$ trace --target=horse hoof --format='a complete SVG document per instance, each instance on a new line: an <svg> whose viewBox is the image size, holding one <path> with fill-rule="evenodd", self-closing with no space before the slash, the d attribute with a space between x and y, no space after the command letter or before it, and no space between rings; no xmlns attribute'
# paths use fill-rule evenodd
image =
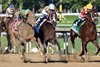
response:
<svg viewBox="0 0 100 67"><path fill-rule="evenodd" d="M28 63L32 63L31 59L28 59L24 60L25 63L30 62Z"/></svg>
<svg viewBox="0 0 100 67"><path fill-rule="evenodd" d="M47 62L45 61L43 62L47 64Z"/></svg>
<svg viewBox="0 0 100 67"><path fill-rule="evenodd" d="M25 60L22 62L26 63L29 61Z"/></svg>
<svg viewBox="0 0 100 67"><path fill-rule="evenodd" d="M82 53L78 56L83 56L85 54L83 53Z"/></svg>
<svg viewBox="0 0 100 67"><path fill-rule="evenodd" d="M78 55L81 56L82 56L82 54Z"/></svg>
<svg viewBox="0 0 100 67"><path fill-rule="evenodd" d="M9 54L11 52L7 49L4 53L5 54Z"/></svg>

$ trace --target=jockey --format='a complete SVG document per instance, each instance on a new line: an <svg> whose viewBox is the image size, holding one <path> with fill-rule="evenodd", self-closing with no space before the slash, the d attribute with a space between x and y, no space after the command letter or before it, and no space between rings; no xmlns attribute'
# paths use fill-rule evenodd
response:
<svg viewBox="0 0 100 67"><path fill-rule="evenodd" d="M82 11L81 11L79 20L74 24L76 26L80 23L86 20L85 19L85 18L87 14L93 7L91 3L87 4L86 6L84 6Z"/></svg>
<svg viewBox="0 0 100 67"><path fill-rule="evenodd" d="M41 22L45 22L47 19L51 11L55 11L56 8L54 4L50 4L50 5L45 7L42 11L42 16L40 16L38 20L35 22L35 27L36 25L38 29L39 28L39 24L40 26Z"/></svg>
<svg viewBox="0 0 100 67"><path fill-rule="evenodd" d="M16 18L13 25L14 30L17 31L17 28L23 20L24 19L28 18L25 16L31 11L29 9L25 9L27 10L23 9L19 11L18 11L15 13L16 17Z"/></svg>
<svg viewBox="0 0 100 67"><path fill-rule="evenodd" d="M15 9L15 8L13 4L11 4L6 10L6 14L11 15L14 13Z"/></svg>

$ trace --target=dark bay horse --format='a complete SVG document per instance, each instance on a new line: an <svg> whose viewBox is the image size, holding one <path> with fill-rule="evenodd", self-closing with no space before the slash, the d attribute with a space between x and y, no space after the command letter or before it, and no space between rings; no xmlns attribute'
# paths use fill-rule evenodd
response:
<svg viewBox="0 0 100 67"><path fill-rule="evenodd" d="M3 17L0 19L0 36L2 32L6 32L7 33L8 49L4 53L9 53L11 51L12 48L12 45L9 38L11 37L9 36L8 31L6 30L6 25L5 26L4 19L5 17ZM1 46L1 37L0 37L0 46ZM8 50L9 49L9 50Z"/></svg>
<svg viewBox="0 0 100 67"><path fill-rule="evenodd" d="M86 48L88 43L91 42L97 47L97 49L96 56L98 54L100 50L97 40L97 35L96 24L95 24L98 20L98 14L96 10L94 9L92 9L92 10L88 12L87 17L84 19L86 20L82 27L81 28L79 33L80 33L80 36L78 36L77 32L76 34L71 28L70 34L72 45L75 50L75 45L74 47L75 43L74 41L77 36L79 37L80 37L80 38L82 42L82 51L80 55L80 56L84 55L85 51L86 51L87 54L87 48Z"/></svg>
<svg viewBox="0 0 100 67"><path fill-rule="evenodd" d="M5 25L6 23L6 27L8 31L8 32L10 35L11 43L15 45L21 45L21 57L23 61L24 62L31 61L27 59L26 58L24 52L25 54L25 46L27 42L32 41L30 42L35 43L37 48L38 48L37 43L34 36L34 31L31 26L34 25L35 21L35 19L34 15L35 17L34 12L30 11L28 14L26 19L21 19L24 21L22 22L21 23L18 27L18 29L17 33L13 31L12 30L12 25L15 19L15 16L6 18Z"/></svg>
<svg viewBox="0 0 100 67"><path fill-rule="evenodd" d="M36 40L39 36L41 43L43 44L43 48L44 62L46 62L47 64L48 60L47 55L47 51L48 43L51 43L53 45L57 45L59 52L61 58L61 51L59 42L57 40L55 29L57 17L57 14L54 12L56 11L52 12L51 13L48 18L45 22L42 22L42 25L40 27L39 33L35 33Z"/></svg>
<svg viewBox="0 0 100 67"><path fill-rule="evenodd" d="M0 22L0 53L1 51L1 33L5 31L5 27L3 26L6 26L2 23L2 19Z"/></svg>

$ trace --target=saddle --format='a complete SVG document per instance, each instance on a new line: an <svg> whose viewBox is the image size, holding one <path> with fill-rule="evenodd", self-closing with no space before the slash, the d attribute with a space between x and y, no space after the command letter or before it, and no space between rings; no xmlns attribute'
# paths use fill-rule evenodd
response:
<svg viewBox="0 0 100 67"><path fill-rule="evenodd" d="M81 28L85 22L85 20L76 19L72 25L71 29L75 32L80 36L80 32L79 34Z"/></svg>
<svg viewBox="0 0 100 67"><path fill-rule="evenodd" d="M13 22L12 26L12 30L15 31L19 30L17 29L19 25L20 25L23 20L18 18L16 18Z"/></svg>

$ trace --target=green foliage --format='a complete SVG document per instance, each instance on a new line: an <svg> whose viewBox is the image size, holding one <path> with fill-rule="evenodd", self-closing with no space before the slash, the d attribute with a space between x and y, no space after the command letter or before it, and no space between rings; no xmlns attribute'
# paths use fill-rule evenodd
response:
<svg viewBox="0 0 100 67"><path fill-rule="evenodd" d="M3 6L3 11L5 11L9 4L9 3L13 3L14 4L16 8L22 8L23 6L21 5L25 2L29 2L34 3L32 6L31 4L28 4L27 3L27 7L31 7L30 6L33 7L34 5L35 12L41 8L39 7L43 8L44 6L44 0L0 0L0 4L1 2ZM74 12L76 12L76 10L80 10L79 11L83 8L82 7L89 3L91 3L95 6L100 6L99 3L100 5L100 0L62 0L64 2L62 3L66 5L66 7L63 6L63 8L67 10L68 9L70 9ZM58 1L59 3L60 1L61 0Z"/></svg>

